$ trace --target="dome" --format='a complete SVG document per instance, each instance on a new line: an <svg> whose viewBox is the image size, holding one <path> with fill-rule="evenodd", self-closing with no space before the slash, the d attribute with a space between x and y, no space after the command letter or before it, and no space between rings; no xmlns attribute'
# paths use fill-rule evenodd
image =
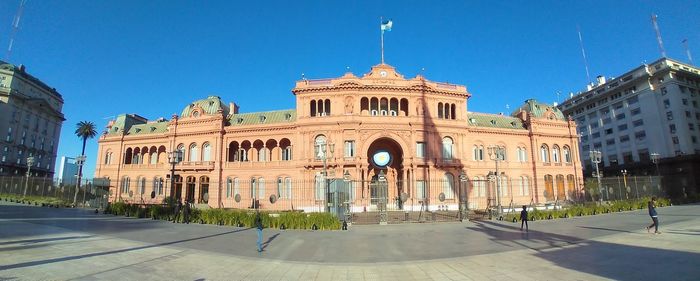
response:
<svg viewBox="0 0 700 281"><path fill-rule="evenodd" d="M216 114L220 110L222 110L223 114L227 115L229 110L227 106L222 102L220 97L216 96L210 96L205 99L195 101L188 105L182 110L181 117L190 117L193 112L201 108L201 113L211 115Z"/></svg>

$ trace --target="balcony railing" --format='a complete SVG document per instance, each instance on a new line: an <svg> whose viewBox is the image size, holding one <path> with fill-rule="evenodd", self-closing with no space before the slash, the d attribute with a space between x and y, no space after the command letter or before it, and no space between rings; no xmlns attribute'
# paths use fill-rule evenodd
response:
<svg viewBox="0 0 700 281"><path fill-rule="evenodd" d="M166 164L162 163L151 164L147 163L144 163L140 164L124 164L123 167L125 169L162 169L167 167ZM105 167L108 167L113 165L105 165Z"/></svg>
<svg viewBox="0 0 700 281"><path fill-rule="evenodd" d="M180 163L176 165L176 169L179 170L213 170L214 168L214 161L187 161L185 162L180 162Z"/></svg>

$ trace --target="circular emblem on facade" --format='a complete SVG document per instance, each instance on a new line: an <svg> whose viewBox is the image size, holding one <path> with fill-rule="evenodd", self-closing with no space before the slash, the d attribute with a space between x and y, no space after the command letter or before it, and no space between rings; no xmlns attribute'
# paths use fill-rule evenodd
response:
<svg viewBox="0 0 700 281"><path fill-rule="evenodd" d="M391 161L391 156L389 152L384 150L380 150L376 152L373 154L372 159L375 165L380 168L386 167Z"/></svg>
<svg viewBox="0 0 700 281"><path fill-rule="evenodd" d="M440 202L444 202L446 198L445 194L444 193L440 193L438 197L438 198Z"/></svg>
<svg viewBox="0 0 700 281"><path fill-rule="evenodd" d="M388 73L385 71L380 71L380 73L379 73L381 77L387 77Z"/></svg>
<svg viewBox="0 0 700 281"><path fill-rule="evenodd" d="M277 196L275 194L271 194L273 195L270 195L269 199L270 203L274 204L274 202L275 204L277 200Z"/></svg>
<svg viewBox="0 0 700 281"><path fill-rule="evenodd" d="M237 201L237 203L241 201L241 195L239 194L235 194L234 199L236 203Z"/></svg>

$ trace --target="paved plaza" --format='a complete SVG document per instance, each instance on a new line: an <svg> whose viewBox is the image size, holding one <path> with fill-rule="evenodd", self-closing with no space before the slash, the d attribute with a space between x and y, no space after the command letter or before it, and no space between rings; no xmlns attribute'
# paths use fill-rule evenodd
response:
<svg viewBox="0 0 700 281"><path fill-rule="evenodd" d="M0 280L575 280L696 280L700 273L700 205L678 206L659 208L662 235L648 234L644 227L651 222L644 210L568 219L531 222L529 233L521 232L516 224L506 222L482 221L459 223L353 226L347 231L333 231L265 230L264 251L257 254L255 230L244 228L193 224L185 225L168 222L100 215L82 209L56 209L16 205L3 202L0 206Z"/></svg>

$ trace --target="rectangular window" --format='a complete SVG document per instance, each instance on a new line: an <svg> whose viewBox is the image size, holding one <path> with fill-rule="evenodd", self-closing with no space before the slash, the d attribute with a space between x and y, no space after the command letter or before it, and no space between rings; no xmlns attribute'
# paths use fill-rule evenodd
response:
<svg viewBox="0 0 700 281"><path fill-rule="evenodd" d="M623 131L627 130L628 126L627 124L623 124L618 126L618 131Z"/></svg>
<svg viewBox="0 0 700 281"><path fill-rule="evenodd" d="M624 135L623 137L622 135L619 139L619 142L622 143L627 142L629 141L629 137L628 135Z"/></svg>
<svg viewBox="0 0 700 281"><path fill-rule="evenodd" d="M615 143L615 139L610 139L606 140L606 145L614 145Z"/></svg>
<svg viewBox="0 0 700 281"><path fill-rule="evenodd" d="M603 125L607 125L611 123L612 119L611 121L611 118L604 118L603 121Z"/></svg>
<svg viewBox="0 0 700 281"><path fill-rule="evenodd" d="M614 129L610 128L605 130L605 134L608 135L613 134L613 130Z"/></svg>
<svg viewBox="0 0 700 281"><path fill-rule="evenodd" d="M599 123L597 122L593 123L591 123L590 127L592 128L590 129L595 129L599 127Z"/></svg>
<svg viewBox="0 0 700 281"><path fill-rule="evenodd" d="M639 140L640 141L645 139L646 135L645 131L639 131L641 132L636 132L635 135L636 140Z"/></svg>
<svg viewBox="0 0 700 281"><path fill-rule="evenodd" d="M672 139L673 144L679 144L679 138L677 136L673 136Z"/></svg>
<svg viewBox="0 0 700 281"><path fill-rule="evenodd" d="M639 127L644 125L644 123L642 119L637 120L633 121L633 126L635 127Z"/></svg>
<svg viewBox="0 0 700 281"><path fill-rule="evenodd" d="M416 145L416 157L420 158L424 158L425 156L425 143L423 142L417 142Z"/></svg>
<svg viewBox="0 0 700 281"><path fill-rule="evenodd" d="M688 105L688 100L686 99L682 99L682 104L684 105Z"/></svg>
<svg viewBox="0 0 700 281"><path fill-rule="evenodd" d="M691 139L692 143L696 144L697 142L697 137L695 136L691 136Z"/></svg>
<svg viewBox="0 0 700 281"><path fill-rule="evenodd" d="M416 198L420 200L424 199L426 198L426 194L425 181L423 180L417 180L416 183Z"/></svg>
<svg viewBox="0 0 700 281"><path fill-rule="evenodd" d="M660 90L662 95L666 95L668 93L666 88L665 87L661 87ZM660 83L661 82L664 80L660 79Z"/></svg>
<svg viewBox="0 0 700 281"><path fill-rule="evenodd" d="M595 132L597 133L592 134L592 138L595 138L593 139L598 138L600 137L600 132Z"/></svg>
<svg viewBox="0 0 700 281"><path fill-rule="evenodd" d="M619 113L621 114L618 114L614 117L618 120L622 120L626 118L624 117L626 117L624 113Z"/></svg>
<svg viewBox="0 0 700 281"><path fill-rule="evenodd" d="M673 115L672 111L670 111L666 113L667 116L667 120L673 120Z"/></svg>
<svg viewBox="0 0 700 281"><path fill-rule="evenodd" d="M685 114L686 118L692 118L691 112L689 111L685 111Z"/></svg>
<svg viewBox="0 0 700 281"><path fill-rule="evenodd" d="M595 149L600 149L602 147L602 143L598 142L596 144L595 142L593 146L594 148Z"/></svg>
<svg viewBox="0 0 700 281"><path fill-rule="evenodd" d="M675 124L671 124L669 125L670 133L675 134L676 132L676 128Z"/></svg>
<svg viewBox="0 0 700 281"><path fill-rule="evenodd" d="M694 131L695 129L695 127L693 123L689 123L688 126L690 131Z"/></svg>
<svg viewBox="0 0 700 281"><path fill-rule="evenodd" d="M664 108L668 109L670 106L670 100L666 99L664 101L663 99Z"/></svg>
<svg viewBox="0 0 700 281"><path fill-rule="evenodd" d="M615 110L621 109L623 106L622 102L620 102L613 105L613 106Z"/></svg>
<svg viewBox="0 0 700 281"><path fill-rule="evenodd" d="M635 96L633 97L632 97L628 99L627 100L628 105L636 104L638 102L638 98L639 97Z"/></svg>
<svg viewBox="0 0 700 281"><path fill-rule="evenodd" d="M354 157L355 155L355 141L353 140L348 140L350 141L345 141L344 150L344 156L347 157Z"/></svg>
<svg viewBox="0 0 700 281"><path fill-rule="evenodd" d="M631 115L633 116L637 115L641 113L641 109L640 108L636 108L631 110Z"/></svg>
<svg viewBox="0 0 700 281"><path fill-rule="evenodd" d="M588 136L581 136L581 142L587 142L588 140Z"/></svg>

